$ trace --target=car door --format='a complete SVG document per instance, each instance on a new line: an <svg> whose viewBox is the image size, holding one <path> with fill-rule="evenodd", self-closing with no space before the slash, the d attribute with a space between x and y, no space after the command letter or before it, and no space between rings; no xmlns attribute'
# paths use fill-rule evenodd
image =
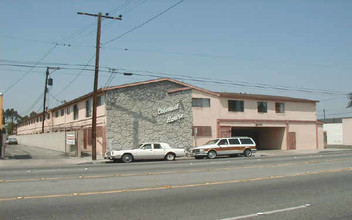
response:
<svg viewBox="0 0 352 220"><path fill-rule="evenodd" d="M243 152L243 150L240 142L238 138L233 138L229 139L229 142L231 150L231 154L238 154Z"/></svg>
<svg viewBox="0 0 352 220"><path fill-rule="evenodd" d="M165 157L165 153L166 149L160 144L158 143L154 143L153 146L153 159L163 159Z"/></svg>
<svg viewBox="0 0 352 220"><path fill-rule="evenodd" d="M149 144L144 144L138 149L133 152L134 159L139 160L144 160L153 159L153 153L152 144L147 143Z"/></svg>
<svg viewBox="0 0 352 220"><path fill-rule="evenodd" d="M219 149L217 150L217 154L220 155L224 155L228 154L229 149L230 150L229 148L230 146L227 139L221 139L218 143Z"/></svg>

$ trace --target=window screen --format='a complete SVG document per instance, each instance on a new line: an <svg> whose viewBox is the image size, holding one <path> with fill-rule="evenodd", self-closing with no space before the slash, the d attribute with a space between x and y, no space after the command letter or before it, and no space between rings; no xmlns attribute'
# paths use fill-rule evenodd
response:
<svg viewBox="0 0 352 220"><path fill-rule="evenodd" d="M204 98L192 98L192 107L210 107L210 99Z"/></svg>
<svg viewBox="0 0 352 220"><path fill-rule="evenodd" d="M257 104L258 108L258 112L262 113L266 113L267 111L267 102L258 102Z"/></svg>
<svg viewBox="0 0 352 220"><path fill-rule="evenodd" d="M228 100L228 111L240 112L244 112L244 101L234 100Z"/></svg>
<svg viewBox="0 0 352 220"><path fill-rule="evenodd" d="M275 107L276 113L284 113L285 111L285 104L283 103L275 103Z"/></svg>

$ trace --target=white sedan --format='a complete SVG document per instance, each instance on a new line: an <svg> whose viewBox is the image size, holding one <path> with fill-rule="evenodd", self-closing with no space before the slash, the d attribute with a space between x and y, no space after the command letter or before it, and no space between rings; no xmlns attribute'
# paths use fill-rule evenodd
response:
<svg viewBox="0 0 352 220"><path fill-rule="evenodd" d="M139 145L136 149L126 150L111 150L106 152L105 155L105 159L116 160L121 160L126 163L131 162L134 160L151 160L164 159L170 161L175 160L176 157L181 157L185 156L185 151L184 149L176 148L172 148L166 143L144 143Z"/></svg>

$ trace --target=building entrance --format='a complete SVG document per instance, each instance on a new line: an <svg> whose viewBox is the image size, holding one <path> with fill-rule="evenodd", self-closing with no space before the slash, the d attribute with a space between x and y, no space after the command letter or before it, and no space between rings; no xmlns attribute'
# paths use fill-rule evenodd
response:
<svg viewBox="0 0 352 220"><path fill-rule="evenodd" d="M284 141L285 128L281 127L259 127L261 128L255 127L232 127L231 130L231 136L246 136L250 137L256 142L258 151L259 150L272 150L283 149Z"/></svg>

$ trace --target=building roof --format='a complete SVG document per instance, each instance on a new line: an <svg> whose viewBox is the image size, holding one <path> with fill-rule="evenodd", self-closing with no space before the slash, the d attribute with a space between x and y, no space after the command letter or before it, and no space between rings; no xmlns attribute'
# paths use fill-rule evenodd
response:
<svg viewBox="0 0 352 220"><path fill-rule="evenodd" d="M333 118L319 119L319 121L321 121L325 124L330 124L339 123L343 123L341 122L345 119L352 119L352 117L340 117L338 118Z"/></svg>
<svg viewBox="0 0 352 220"><path fill-rule="evenodd" d="M128 84L121 85L104 88L103 87L103 91L109 91L111 90L124 88L142 85L159 82L166 81L173 82L180 85L184 86L184 88L176 89L171 92L182 91L189 89L193 89L201 91L207 93L217 96L219 96L220 95L216 93L205 89L188 84L174 79L168 78L160 78L158 79L151 80L139 82Z"/></svg>
<svg viewBox="0 0 352 220"><path fill-rule="evenodd" d="M230 93L218 92L219 96L225 98L245 99L263 100L268 101L280 101L299 102L318 102L320 101L304 99L287 97L279 96L262 95L258 94L254 94L238 93Z"/></svg>
<svg viewBox="0 0 352 220"><path fill-rule="evenodd" d="M112 90L131 87L137 86L166 81L172 82L184 86L178 89L169 90L168 93L172 93L192 89L196 90L215 96L224 98L241 99L253 99L257 100L278 101L303 102L307 102L311 103L312 102L314 103L319 101L312 100L295 98L279 96L274 96L254 94L239 93L235 93L215 92L211 91L198 87L173 79L169 78L161 78L157 79L145 81L114 86L98 89L97 95L101 95L101 94ZM89 93L60 105L49 110L50 111L55 111L64 107L71 105L75 103L93 97L93 92ZM35 116L28 119L29 120L33 118L37 117L43 113L40 113Z"/></svg>

